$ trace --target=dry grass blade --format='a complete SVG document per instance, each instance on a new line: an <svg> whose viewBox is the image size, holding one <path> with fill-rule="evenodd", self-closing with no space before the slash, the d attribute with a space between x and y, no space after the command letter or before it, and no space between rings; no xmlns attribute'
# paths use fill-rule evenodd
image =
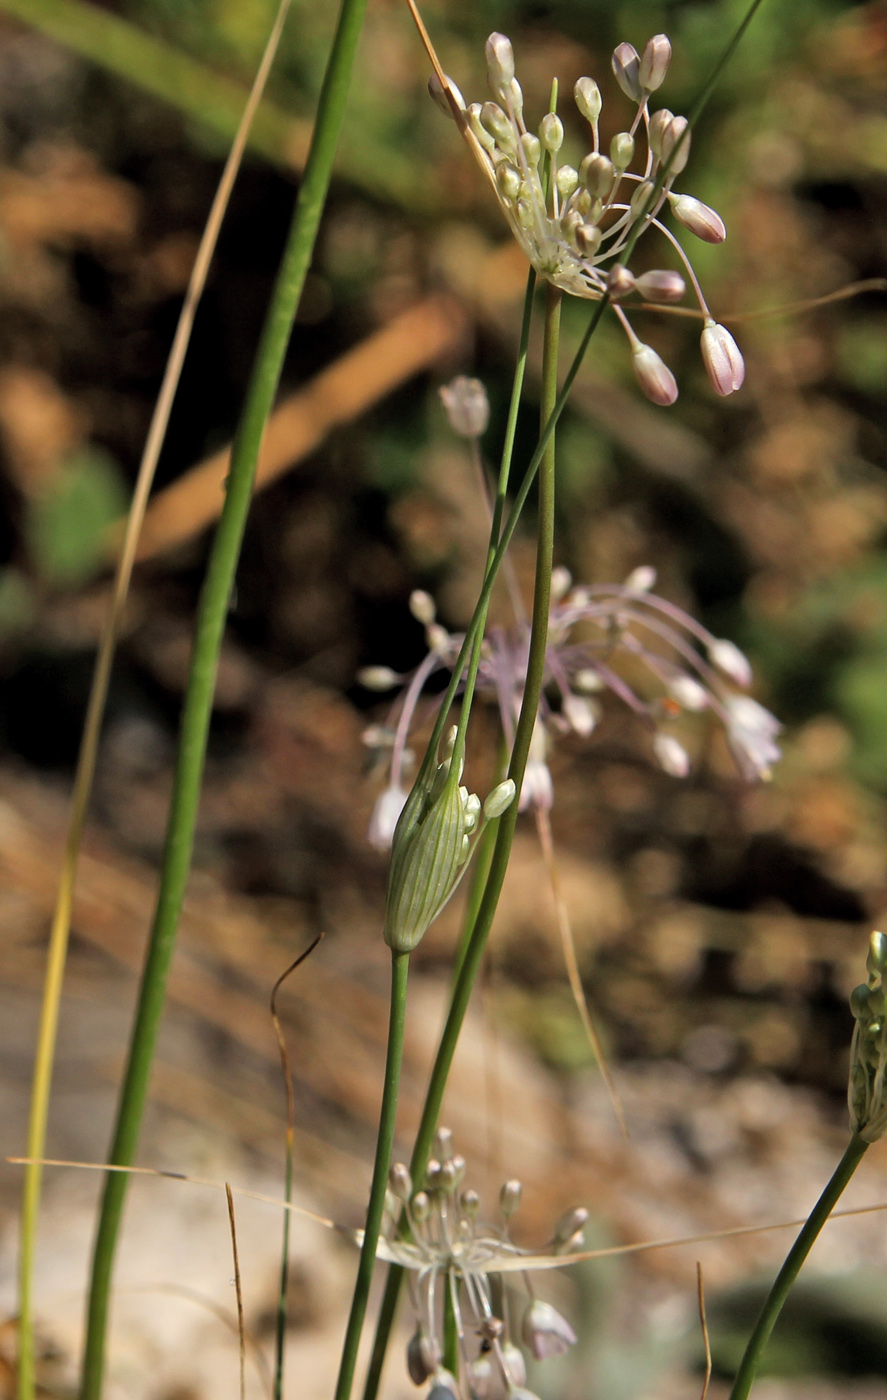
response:
<svg viewBox="0 0 887 1400"><path fill-rule="evenodd" d="M234 1270L234 1278L236 1297L239 1346L239 1374L240 1400L245 1400L246 1391L245 1380L245 1369L246 1349L244 1315L241 1279L237 1241L236 1222L232 1190L230 1184L226 1180L225 1189L231 1235Z"/></svg>
<svg viewBox="0 0 887 1400"><path fill-rule="evenodd" d="M51 931L33 1080L27 1151L36 1160L43 1155L60 1003L69 937L77 863L95 770L98 746L118 631L129 588L139 534L194 321L233 185L243 156L248 134L271 68L291 0L282 0L204 229L142 457L119 558L111 601L98 650L78 758L65 849ZM40 1168L37 1164L26 1175L23 1198L20 1285L22 1396L33 1393L31 1296L33 1263L40 1195Z"/></svg>
<svg viewBox="0 0 887 1400"><path fill-rule="evenodd" d="M707 1324L702 1268L701 1264L698 1260L696 1265L697 1279L697 1293L699 1314L705 1354L705 1369L703 1385L700 1400L706 1400L710 1383L712 1371L712 1362L710 1342Z"/></svg>
<svg viewBox="0 0 887 1400"><path fill-rule="evenodd" d="M577 962L572 928L562 890L554 849L548 812L540 809L536 813L537 829L551 888L571 992L587 1038L596 1059L607 1089L613 1109L623 1135L627 1139L629 1135L624 1113L613 1076L608 1064L599 1033L590 1015Z"/></svg>
<svg viewBox="0 0 887 1400"><path fill-rule="evenodd" d="M406 381L458 347L466 334L468 322L464 309L454 297L436 295L419 302L376 331L278 406L269 419L257 466L255 490L268 486L315 449L332 429L355 418ZM181 544L215 521L221 510L231 453L229 446L200 463L156 496L146 514L136 556L139 563Z"/></svg>

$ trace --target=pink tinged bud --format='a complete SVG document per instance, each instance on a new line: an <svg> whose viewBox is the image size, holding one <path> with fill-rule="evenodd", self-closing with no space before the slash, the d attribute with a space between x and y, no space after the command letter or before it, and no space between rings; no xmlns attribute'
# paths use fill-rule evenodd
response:
<svg viewBox="0 0 887 1400"><path fill-rule="evenodd" d="M614 51L612 57L612 68L618 84L627 97L636 102L642 101L644 96L640 82L640 59L638 53L630 43L622 42Z"/></svg>
<svg viewBox="0 0 887 1400"><path fill-rule="evenodd" d="M666 304L680 301L686 293L686 284L679 273L669 270L652 270L636 278L636 290L646 299L653 302Z"/></svg>
<svg viewBox="0 0 887 1400"><path fill-rule="evenodd" d="M653 743L654 753L660 765L666 773L679 778L685 777L689 771L690 763L689 756L681 744L671 735L658 733L654 738Z"/></svg>
<svg viewBox="0 0 887 1400"><path fill-rule="evenodd" d="M689 158L691 139L688 120L682 116L675 116L663 130L661 138L661 153L663 161L667 160L669 177L679 173L685 168Z"/></svg>
<svg viewBox="0 0 887 1400"><path fill-rule="evenodd" d="M708 646L708 655L712 665L739 685L746 688L752 683L752 671L749 661L734 643L726 639L717 639Z"/></svg>
<svg viewBox="0 0 887 1400"><path fill-rule="evenodd" d="M534 1300L527 1309L523 1319L521 1331L523 1341L528 1346L536 1360L543 1360L564 1354L570 1346L576 1343L576 1335L568 1322L552 1305L540 1300Z"/></svg>
<svg viewBox="0 0 887 1400"><path fill-rule="evenodd" d="M715 211L693 196L683 195L670 195L670 201L673 213L680 223L700 239L709 243L716 244L723 242L726 238L726 229L723 221Z"/></svg>
<svg viewBox="0 0 887 1400"><path fill-rule="evenodd" d="M635 279L630 270L620 264L614 264L610 269L607 280L607 290L612 300L617 300L633 292L635 288Z"/></svg>
<svg viewBox="0 0 887 1400"><path fill-rule="evenodd" d="M391 786L380 795L374 806L367 834L367 838L371 846L381 851L390 850L396 825L406 801L407 793L397 786Z"/></svg>
<svg viewBox="0 0 887 1400"><path fill-rule="evenodd" d="M514 56L511 41L503 33L495 32L488 37L485 47L485 53L489 83L493 91L497 94L513 80L515 75Z"/></svg>
<svg viewBox="0 0 887 1400"><path fill-rule="evenodd" d="M439 390L442 403L452 429L457 435L472 439L481 437L488 427L490 412L489 403L486 391L481 381L465 376L458 376Z"/></svg>
<svg viewBox="0 0 887 1400"><path fill-rule="evenodd" d="M513 1386L522 1387L526 1379L526 1366L523 1354L513 1342L504 1342L501 1349L503 1365ZM512 1389L509 1394L509 1400L513 1400L514 1396L521 1393Z"/></svg>
<svg viewBox="0 0 887 1400"><path fill-rule="evenodd" d="M633 364L636 376L642 390L648 399L661 406L668 406L674 403L678 396L677 384L674 376L660 356L649 346L637 342L632 351Z"/></svg>
<svg viewBox="0 0 887 1400"><path fill-rule="evenodd" d="M639 82L642 89L648 93L654 91L662 84L667 72L672 52L670 41L665 34L658 34L649 40L640 59L639 72Z"/></svg>
<svg viewBox="0 0 887 1400"><path fill-rule="evenodd" d="M716 393L722 396L726 396L738 390L744 381L745 369L743 357L732 335L721 325L709 320L705 325L701 338L702 357L711 383Z"/></svg>
<svg viewBox="0 0 887 1400"><path fill-rule="evenodd" d="M436 73L432 75L428 82L428 90L431 97L444 114L455 120L452 104ZM456 107L463 111L465 110L465 101L458 87L452 79L445 75L448 90Z"/></svg>
<svg viewBox="0 0 887 1400"><path fill-rule="evenodd" d="M648 140L651 151L658 158L662 158L662 145L665 133L674 119L674 114L668 109L663 108L655 112L650 119L648 133Z"/></svg>

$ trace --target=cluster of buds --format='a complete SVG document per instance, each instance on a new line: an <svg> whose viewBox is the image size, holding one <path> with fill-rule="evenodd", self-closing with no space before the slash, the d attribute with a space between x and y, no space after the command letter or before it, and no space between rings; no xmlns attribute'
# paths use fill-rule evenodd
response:
<svg viewBox="0 0 887 1400"><path fill-rule="evenodd" d="M877 931L872 933L866 962L867 982L855 987L850 996L850 1006L855 1020L848 1087L848 1100L852 1131L868 1142L876 1142L887 1130L887 1096L885 1092L885 1076L887 1072L887 999L883 979L887 963L887 935Z"/></svg>
<svg viewBox="0 0 887 1400"><path fill-rule="evenodd" d="M434 1155L417 1190L405 1165L392 1165L379 1257L402 1266L416 1277L411 1292L417 1325L407 1348L407 1370L415 1385L430 1383L429 1400L481 1400L498 1395L514 1400L536 1400L526 1388L525 1354L511 1333L512 1311L501 1287L491 1286L491 1276L518 1273L530 1294L516 1335L537 1361L562 1354L577 1340L569 1323L553 1306L533 1296L528 1277L529 1270L558 1267L576 1260L584 1242L583 1231L589 1212L577 1207L563 1217L541 1255L520 1249L510 1238L509 1223L521 1200L521 1183L515 1179L504 1182L499 1195L502 1224L492 1225L481 1222L481 1201L476 1191L464 1187L466 1160L453 1151L452 1132L442 1127L436 1135ZM444 1297L451 1303L458 1339L460 1380L444 1366L441 1313Z"/></svg>
<svg viewBox="0 0 887 1400"><path fill-rule="evenodd" d="M718 244L727 234L719 214L692 196L676 192L672 185L687 163L690 147L688 120L663 108L650 115L649 100L665 79L672 48L665 34L653 36L640 55L629 43L619 44L612 57L613 69L620 88L637 109L628 128L617 133L604 153L600 141L601 92L593 78L581 77L573 88L576 105L590 132L591 148L575 167L558 159L564 140L564 126L554 111L544 115L536 133L527 128L511 42L504 34L494 32L486 42L487 73L494 100L467 105L453 80L435 75L428 86L439 106L456 120L494 190L513 233L536 272L571 295L594 299L608 295L629 339L635 372L645 395L660 406L673 403L679 392L673 375L658 353L638 339L620 303L634 292L649 303L679 302L686 290L683 276L672 270L651 270L636 277L624 263L641 233L654 225L675 248L696 294L703 315L702 357L715 392L727 396L743 384L743 358L731 334L713 319L687 255L673 234L657 217L668 207L679 224L704 241Z"/></svg>
<svg viewBox="0 0 887 1400"><path fill-rule="evenodd" d="M551 808L552 784L546 753L552 738L568 731L587 739L602 717L600 693L608 689L640 718L652 735L652 752L659 766L675 777L686 777L691 764L688 753L671 729L682 715L710 711L722 724L740 774L749 781L767 778L780 753L776 740L780 725L773 715L745 692L753 679L748 659L731 641L715 637L683 610L651 592L656 571L642 565L621 584L574 586L566 569L554 570L544 689L520 799L521 807ZM437 672L454 668L464 638L449 632L436 620L433 602L425 592L415 592L410 600L413 613L425 626L428 654L410 678L383 667L370 667L359 674L364 685L380 690L405 686L387 725L371 727L364 736L370 747L390 750L390 779L374 808L369 837L380 850L390 845L395 823L406 799L403 781L409 731L426 682ZM524 689L529 648L529 624L519 623L511 628L492 628L485 640L477 681L478 691L496 697L506 739L511 743Z"/></svg>
<svg viewBox="0 0 887 1400"><path fill-rule="evenodd" d="M416 783L408 798L401 801L393 830L386 896L385 940L395 952L407 953L414 949L453 894L470 859L473 848L487 822L500 816L515 798L515 785L510 779L496 785L482 805L479 797L461 784L462 764L453 759L458 730L454 726L447 737L443 755L428 784ZM385 796L386 808L394 812L390 788Z"/></svg>

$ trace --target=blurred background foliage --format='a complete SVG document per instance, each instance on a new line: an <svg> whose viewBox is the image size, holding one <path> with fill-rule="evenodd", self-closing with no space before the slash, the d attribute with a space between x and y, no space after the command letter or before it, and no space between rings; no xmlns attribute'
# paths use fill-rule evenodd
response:
<svg viewBox="0 0 887 1400"><path fill-rule="evenodd" d="M766 0L697 130L683 187L716 207L728 223L727 244L690 250L714 312L734 327L749 364L745 388L733 400L715 400L701 367L694 323L637 313L638 328L675 369L682 393L674 410L656 410L638 397L623 336L608 323L598 336L562 429L559 558L581 581L618 580L641 562L656 565L660 591L745 648L755 665L757 695L785 721L785 759L768 788L742 787L716 734L692 725L693 776L680 785L650 765L646 736L613 706L589 742L567 741L554 757L555 821L585 977L607 1041L653 1121L663 1066L680 1066L699 1096L743 1078L820 1093L827 1126L840 1121L849 1029L844 997L860 971L865 926L887 911L887 304L877 289L812 310L781 310L885 273L887 240L887 4ZM331 200L282 386L309 446L280 450L276 479L255 499L223 663L197 869L222 889L356 941L377 917L384 870L362 839L380 777L361 756L360 728L385 712L354 678L369 661L409 670L424 650L406 603L413 587L430 589L448 626L467 620L482 558L483 528L469 466L446 428L436 389L456 371L481 375L492 398L491 455L501 437L525 271L469 155L425 93L425 59L399 0L373 0ZM119 516L134 473L202 222L275 6L258 0L0 0L0 743L9 792L64 791L72 769ZM191 471L230 440L289 213L333 18L331 7L297 1L221 241L160 467L158 491L192 483L158 521L138 573L112 695L94 822L120 860L156 860L194 605L218 491ZM676 53L661 100L685 111L745 4L592 0L429 0L423 11L444 63L469 99L485 95L483 40L492 27L511 35L529 110L541 114L553 73L566 94L582 72L602 82L607 139L627 116L608 66L614 44L667 30ZM491 1014L559 1074L568 1098L594 1069L564 990L545 902L517 875L497 946ZM395 329L376 359L380 382L358 416L340 386L321 410L303 388L385 325ZM731 1149L708 1138L688 1107L674 1107L671 1125L690 1173L717 1174ZM417 958L430 978L446 967L452 927L445 921ZM517 446L523 462L535 441L533 374ZM637 266L673 266L667 246L645 238ZM32 930L24 969L22 986L37 986L40 935ZM577 337L585 308L566 306L565 340ZM514 555L524 585L533 560L525 539ZM752 1157L766 1130L739 1133ZM581 156L571 111L566 145Z"/></svg>

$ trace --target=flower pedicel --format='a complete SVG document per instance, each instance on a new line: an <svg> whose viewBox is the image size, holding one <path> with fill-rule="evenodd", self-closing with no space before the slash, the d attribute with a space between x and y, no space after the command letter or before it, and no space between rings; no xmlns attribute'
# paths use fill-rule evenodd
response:
<svg viewBox="0 0 887 1400"><path fill-rule="evenodd" d="M428 86L437 104L457 122L494 191L511 230L533 267L541 276L571 295L597 300L607 294L628 337L636 376L645 395L660 406L674 403L678 392L674 376L655 350L638 339L620 303L634 292L651 303L673 303L684 297L685 281L675 270L652 270L636 276L620 260L631 253L640 234L653 226L673 245L688 275L703 315L702 358L714 390L722 396L735 392L744 380L744 362L732 334L713 319L687 254L659 217L668 207L678 223L705 242L720 243L727 235L721 216L694 197L674 191L673 182L686 166L690 148L688 120L663 108L650 115L649 99L666 77L672 45L664 34L653 36L640 56L630 44L621 43L613 53L613 70L621 90L638 108L628 129L614 135L606 152L601 149L599 123L602 106L601 90L591 77L581 77L574 86L575 105L590 131L591 148L576 168L559 160L565 128L555 113L546 113L535 133L527 127L511 42L503 33L492 33L486 43L487 74L494 101L466 104L454 81L436 70Z"/></svg>

